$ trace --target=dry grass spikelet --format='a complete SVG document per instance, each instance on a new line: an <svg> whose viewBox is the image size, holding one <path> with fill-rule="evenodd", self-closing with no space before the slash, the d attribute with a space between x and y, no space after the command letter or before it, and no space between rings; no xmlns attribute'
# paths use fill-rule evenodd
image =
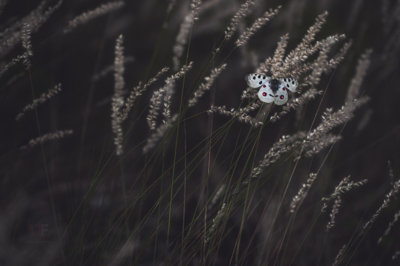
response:
<svg viewBox="0 0 400 266"><path fill-rule="evenodd" d="M307 195L309 190L311 187L317 176L317 174L313 173L312 172L309 176L309 177L306 182L302 186L295 197L293 198L291 203L290 206L290 212L293 213L295 212L297 208L300 201L304 200L304 199Z"/></svg>
<svg viewBox="0 0 400 266"><path fill-rule="evenodd" d="M46 93L44 93L38 98L33 101L33 103L28 105L24 107L22 112L17 115L15 119L18 121L28 110L32 110L36 108L39 105L45 102L52 97L60 92L61 92L61 84L57 84L54 88L50 90Z"/></svg>
<svg viewBox="0 0 400 266"><path fill-rule="evenodd" d="M252 26L245 31L238 39L235 43L238 47L243 45L247 43L250 38L250 37L254 35L256 31L266 24L272 17L276 15L281 7L280 5L278 8L274 10L270 9L269 11L265 12L263 16L255 21Z"/></svg>
<svg viewBox="0 0 400 266"><path fill-rule="evenodd" d="M63 131L58 131L53 133L49 133L35 139L30 140L28 144L30 148L34 147L41 143L44 143L51 140L60 139L64 137L65 136L73 134L73 130L65 130ZM24 150L28 148L28 146L23 146L19 149Z"/></svg>
<svg viewBox="0 0 400 266"><path fill-rule="evenodd" d="M123 40L123 36L121 34L117 39L115 48L114 73L115 82L114 89L114 94L112 100L112 109L111 107L112 113L111 115L112 119L112 129L115 136L114 141L116 148L116 154L120 156L123 152L122 143L123 136L122 127L121 123L122 123L120 110L124 104L123 93L123 89L125 84L123 76L124 70Z"/></svg>
<svg viewBox="0 0 400 266"><path fill-rule="evenodd" d="M170 103L171 97L174 91L173 89L177 80L185 74L188 70L192 68L194 62L190 62L188 66L183 66L181 70L174 75L169 77L165 80L165 86L154 92L150 101L150 108L149 113L147 117L147 122L149 126L150 130L154 130L156 127L156 119L158 115L158 112L160 108L161 102L163 96L167 91L167 95L164 107L163 115L168 119L170 115Z"/></svg>
<svg viewBox="0 0 400 266"><path fill-rule="evenodd" d="M85 12L82 14L69 21L68 26L64 29L64 33L68 33L79 25L87 23L87 22L100 16L116 10L124 6L126 4L122 1L117 1L119 2L110 2L102 5L92 10Z"/></svg>
<svg viewBox="0 0 400 266"><path fill-rule="evenodd" d="M238 26L238 24L241 18L245 17L248 13L251 6L254 5L255 0L246 0L246 2L240 7L238 11L234 16L231 21L230 24L225 32L225 39L228 40L231 38L236 31Z"/></svg>
<svg viewBox="0 0 400 266"><path fill-rule="evenodd" d="M156 131L152 133L152 134L147 141L146 145L143 148L143 153L147 153L148 152L153 148L154 148L156 144L162 137L166 135L167 132L173 125L177 120L178 116L176 113L174 116L158 127Z"/></svg>
<svg viewBox="0 0 400 266"><path fill-rule="evenodd" d="M221 67L213 69L209 77L204 78L205 82L201 84L195 92L193 96L189 101L189 107L191 107L195 105L198 101L198 100L205 92L206 91L210 89L214 81L219 75L226 67L226 64L223 64Z"/></svg>
<svg viewBox="0 0 400 266"><path fill-rule="evenodd" d="M127 117L129 112L133 106L135 100L140 96L141 96L144 91L151 85L156 81L157 81L160 76L169 70L169 69L170 68L166 67L159 71L156 75L156 76L152 78L151 78L143 87L141 82L139 82L138 86L134 87L126 101L125 106L125 107L121 113L122 113L121 118L122 121L126 120Z"/></svg>

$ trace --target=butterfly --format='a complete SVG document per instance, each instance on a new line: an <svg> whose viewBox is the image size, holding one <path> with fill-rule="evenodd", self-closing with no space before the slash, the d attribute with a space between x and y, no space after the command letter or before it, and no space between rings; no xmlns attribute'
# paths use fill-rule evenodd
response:
<svg viewBox="0 0 400 266"><path fill-rule="evenodd" d="M261 87L257 95L262 102L270 103L273 102L277 105L281 105L285 104L288 100L288 95L287 90L295 92L298 85L297 80L291 78L287 78L273 79L270 77L260 74L250 74L245 77L245 79L248 85L252 88L256 88Z"/></svg>

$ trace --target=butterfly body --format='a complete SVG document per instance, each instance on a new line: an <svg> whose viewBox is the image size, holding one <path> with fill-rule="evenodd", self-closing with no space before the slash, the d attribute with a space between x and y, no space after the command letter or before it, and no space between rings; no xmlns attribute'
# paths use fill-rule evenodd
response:
<svg viewBox="0 0 400 266"><path fill-rule="evenodd" d="M295 93L298 83L295 79L287 78L273 79L267 76L259 74L250 74L245 77L245 79L248 85L253 88L257 88L260 87L258 94L259 99L264 102L269 103L273 102L278 105L282 105L287 102L288 98L287 89Z"/></svg>

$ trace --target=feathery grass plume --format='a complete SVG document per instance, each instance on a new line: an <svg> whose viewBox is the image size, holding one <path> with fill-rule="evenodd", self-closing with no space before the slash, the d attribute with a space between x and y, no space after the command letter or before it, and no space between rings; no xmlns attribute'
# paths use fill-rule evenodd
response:
<svg viewBox="0 0 400 266"><path fill-rule="evenodd" d="M150 130L154 130L156 127L156 117L157 119L159 108L160 110L161 98L164 93L168 91L168 94L171 96L173 92L173 88L177 79L184 75L188 70L192 68L193 62L190 62L188 66L183 66L181 70L174 75L170 77L165 80L165 86L154 92L150 101L150 108L149 113L147 117L147 122L149 126ZM166 118L168 117L170 113L169 109L170 105L170 96L166 102L163 113Z"/></svg>
<svg viewBox="0 0 400 266"><path fill-rule="evenodd" d="M23 62L27 69L28 69L31 67L31 63L29 59L29 57L33 55L31 41L30 42L31 36L31 25L28 23L24 23L22 29L22 44L25 49L24 58Z"/></svg>
<svg viewBox="0 0 400 266"><path fill-rule="evenodd" d="M181 76L185 75L186 72L192 68L193 62L190 62L188 66L183 66L181 70L177 73L169 78L167 78L165 82L166 84L164 87L165 92L164 103L163 114L164 118L163 123L167 123L165 122L170 119L170 112L171 114L170 108L171 102L171 98L174 92L175 83Z"/></svg>
<svg viewBox="0 0 400 266"><path fill-rule="evenodd" d="M149 126L150 130L154 130L156 127L156 119L158 115L158 112L160 108L161 102L161 98L163 94L165 91L165 87L169 87L170 84L167 85L169 86L165 86L154 92L150 100L150 108L149 113L147 117L147 122Z"/></svg>
<svg viewBox="0 0 400 266"><path fill-rule="evenodd" d="M312 87L298 98L290 100L284 107L283 105L282 111L276 113L270 117L271 122L275 122L292 109L294 110L308 102L313 99L319 94L323 94L323 90L319 91L314 87L319 83L321 73L326 73L330 70L337 66L344 58L345 53L346 53L351 45L351 42L346 43L336 56L327 62L327 54L330 47L337 40L344 38L344 35L335 35L327 38L325 41L319 42L321 50L320 56L316 60L314 64L306 63L296 69L293 69L291 73L284 75L287 76L298 76L304 72L310 70L314 70L311 74L305 78L303 83L301 86L303 87L311 85ZM286 72L283 69L281 73Z"/></svg>
<svg viewBox="0 0 400 266"><path fill-rule="evenodd" d="M24 23L28 23L32 21L34 19L41 16L44 8L45 4L46 1L42 1L39 5L35 10L31 11L31 13L20 20L14 23L4 30L5 31L0 32L0 57L4 57L5 55L9 53L9 51L15 47L21 40L22 35L20 30L22 27Z"/></svg>
<svg viewBox="0 0 400 266"><path fill-rule="evenodd" d="M228 26L226 31L225 32L225 39L228 40L231 38L237 29L237 28L239 21L249 13L249 8L256 2L253 0L246 0L246 1L239 9L232 19L229 26Z"/></svg>
<svg viewBox="0 0 400 266"><path fill-rule="evenodd" d="M361 236L362 235L369 229L378 217L384 208L387 208L391 200L391 197L394 197L398 192L400 188L400 179L393 184L392 188L389 193L385 196L384 202L376 212L373 216L364 226L362 230L359 235Z"/></svg>
<svg viewBox="0 0 400 266"><path fill-rule="evenodd" d="M38 6L27 15L21 19L13 23L5 29L0 33L0 37L5 39L11 37L16 31L17 33L19 28L20 30L25 22L26 23L31 22L36 16L36 18L40 16L41 16L42 13L46 4L46 0L43 0Z"/></svg>
<svg viewBox="0 0 400 266"><path fill-rule="evenodd" d="M79 25L87 23L87 22L100 16L111 12L116 10L124 6L126 4L122 1L117 1L119 2L110 2L102 5L98 7L93 10L87 11L71 20L68 25L64 30L64 34L69 32Z"/></svg>
<svg viewBox="0 0 400 266"><path fill-rule="evenodd" d="M146 145L143 148L143 153L146 153L155 147L156 143L162 138L173 125L177 120L178 116L176 113L174 116L166 121L161 125L157 128L156 132L153 132L152 134L147 141Z"/></svg>
<svg viewBox="0 0 400 266"><path fill-rule="evenodd" d="M334 68L343 60L346 53L351 45L351 42L346 43L341 49L331 60L327 61L327 51L323 52L324 49L329 49L332 44L337 40L344 38L344 35L336 35L328 37L325 41L318 42L321 49L322 49L319 57L317 58L315 63L311 64L307 63L297 69L293 69L293 71L286 76L298 76L302 73L309 70L314 70L311 74L305 78L301 86L303 87L312 85L313 86L299 97L291 100L285 105L279 113L277 112L270 117L271 122L275 122L292 109L294 110L302 106L311 100L315 99L318 94L323 94L323 91L315 89L315 87L319 82L321 73L326 73Z"/></svg>
<svg viewBox="0 0 400 266"><path fill-rule="evenodd" d="M174 46L173 47L173 70L176 71L179 69L179 60L183 53L184 49L184 47L187 43L189 36L190 30L194 22L194 19L192 13L191 13L186 16L185 17L180 27L180 30L176 38L176 42Z"/></svg>
<svg viewBox="0 0 400 266"><path fill-rule="evenodd" d="M337 36L331 36L327 38L326 42L322 43L319 55L312 69L312 73L304 79L304 83L302 85L303 87L309 85L313 88L318 84L319 84L320 78L323 72L327 71L328 61L328 54L330 50L331 46L339 40L340 39L335 37Z"/></svg>
<svg viewBox="0 0 400 266"><path fill-rule="evenodd" d="M283 59L285 51L285 49L287 45L287 40L289 39L289 35L285 34L278 43L278 45L271 62L270 61L271 68L272 78L279 78L281 77L283 73L281 72L283 63Z"/></svg>
<svg viewBox="0 0 400 266"><path fill-rule="evenodd" d="M366 103L369 99L368 97L363 97L356 101L353 108L353 106L344 105L341 109L334 113L331 108L327 109L322 117L322 121L318 127L308 134L306 139L303 143L304 146L309 145L313 142L318 140L325 136L331 129L337 126L345 123L349 121L353 116L353 112L355 108L362 105Z"/></svg>
<svg viewBox="0 0 400 266"><path fill-rule="evenodd" d="M10 69L12 67L16 65L19 61L24 60L25 60L25 56L26 56L24 53L23 55L19 55L15 58L12 59L11 62L6 65L3 70L0 71L0 79L4 74L4 73Z"/></svg>
<svg viewBox="0 0 400 266"><path fill-rule="evenodd" d="M47 93L43 93L39 98L34 100L33 103L28 105L24 107L22 112L17 115L15 119L18 121L24 114L26 112L29 110L33 110L34 109L39 105L43 103L52 97L57 94L61 91L61 83L55 86L54 89L50 89Z"/></svg>
<svg viewBox="0 0 400 266"><path fill-rule="evenodd" d="M331 218L327 225L326 232L327 232L332 228L334 227L335 223L335 218L339 211L339 207L341 206L341 198L342 197L338 196L335 201L331 211L330 218Z"/></svg>
<svg viewBox="0 0 400 266"><path fill-rule="evenodd" d="M301 62L303 62L308 58L309 54L313 52L313 49L311 49L311 42L315 40L315 36L317 32L319 32L322 26L326 21L326 16L329 14L326 12L317 17L315 24L308 29L307 33L303 38L300 44L291 52L289 54L285 59L285 63L284 65L289 68L290 67L295 67Z"/></svg>
<svg viewBox="0 0 400 266"><path fill-rule="evenodd" d="M211 226L208 231L206 236L205 243L209 242L210 238L211 240L211 235L214 233L217 226L221 220L225 213L225 211L226 203L223 203L223 204L216 215L215 218L213 218Z"/></svg>
<svg viewBox="0 0 400 266"><path fill-rule="evenodd" d="M346 97L346 102L348 105L352 105L354 100L358 96L360 87L365 76L368 68L370 64L370 56L372 52L371 48L362 55L358 62L358 64L356 70L356 74L352 80L348 89L347 98Z"/></svg>
<svg viewBox="0 0 400 266"><path fill-rule="evenodd" d="M383 237L388 235L395 222L397 221L400 216L400 211L399 211L395 213L393 221L389 223L389 224L383 235L380 237L377 243L379 244L382 240Z"/></svg>
<svg viewBox="0 0 400 266"><path fill-rule="evenodd" d="M352 43L351 39L349 42L346 42L336 55L330 60L329 61L327 65L327 70L324 72L327 73L331 70L334 69L342 60L343 62L344 57L347 53L352 44ZM339 39L344 39L345 37L345 35L340 35L336 37Z"/></svg>
<svg viewBox="0 0 400 266"><path fill-rule="evenodd" d="M44 7L47 1L43 0L37 8L28 15L15 23L0 33L0 58L4 57L7 54L18 44L22 41L22 30L20 31L17 29L22 29L24 23L30 23L30 29L31 33L36 32L44 22L48 20L52 13L60 7L62 0L59 1L55 6L51 7L45 12L43 14Z"/></svg>
<svg viewBox="0 0 400 266"><path fill-rule="evenodd" d="M191 11L193 18L194 22L196 20L198 20L198 15L201 2L202 4L201 0L193 0L191 6Z"/></svg>
<svg viewBox="0 0 400 266"><path fill-rule="evenodd" d="M114 72L114 64L110 64L112 65L107 66L102 70L101 71L94 75L93 74L92 81L94 81L95 82L106 76L110 73ZM125 65L129 63L134 62L135 58L131 56L124 58L124 65Z"/></svg>
<svg viewBox="0 0 400 266"><path fill-rule="evenodd" d="M264 170L270 165L274 163L285 153L291 150L296 147L300 146L301 142L297 139L302 139L306 137L306 132L301 131L291 136L289 135L285 136L284 134L279 141L275 142L263 159L257 167L253 169L253 172L251 178L254 178L258 177L260 173Z"/></svg>
<svg viewBox="0 0 400 266"><path fill-rule="evenodd" d="M194 21L198 19L198 13L199 7L201 3L201 0L193 0L191 6L191 13L186 16L185 17L180 27L180 30L176 38L176 42L174 46L173 47L173 70L176 71L179 69L180 63L179 65L179 60L183 53L184 49L184 47L187 43L189 36L190 31L194 23Z"/></svg>
<svg viewBox="0 0 400 266"><path fill-rule="evenodd" d="M332 266L338 266L344 253L346 249L347 245L345 244L339 251Z"/></svg>
<svg viewBox="0 0 400 266"><path fill-rule="evenodd" d="M354 187L358 187L365 184L368 180L366 179L356 182L350 181L350 175L349 175L342 180L331 195L327 197L324 197L320 200L325 201L327 201L328 202L333 199L336 199L342 194L349 191L350 189ZM327 203L324 203L324 205L322 209L321 208L321 212L323 212L325 211L327 207Z"/></svg>
<svg viewBox="0 0 400 266"><path fill-rule="evenodd" d="M335 143L343 137L339 136L336 136L332 134L327 134L316 141L304 147L304 156L309 158L317 154L323 149ZM295 157L295 161L300 159L300 150L299 152Z"/></svg>
<svg viewBox="0 0 400 266"><path fill-rule="evenodd" d="M244 112L247 110L242 109L242 108L237 111L233 109L229 110L231 111L226 110L226 106L211 106L211 108L207 111L209 114L214 113L218 113L224 115L235 117L237 118L239 122L243 122L249 124L250 124L255 127L257 127L264 124L262 123L264 122L258 121Z"/></svg>
<svg viewBox="0 0 400 266"><path fill-rule="evenodd" d="M120 111L124 103L123 94L123 89L125 84L123 76L124 70L123 39L123 35L120 35L117 40L115 50L114 71L115 71L114 75L115 79L114 94L112 100L112 109L111 107L112 113L111 115L112 119L112 129L115 136L114 142L116 146L116 154L120 156L123 152L122 143L123 135L121 123L122 123L121 115Z"/></svg>
<svg viewBox="0 0 400 266"><path fill-rule="evenodd" d="M263 17L257 19L250 28L247 29L238 39L235 43L238 47L243 45L248 42L249 38L254 35L256 31L268 22L272 17L276 15L281 7L282 6L278 6L278 8L274 10L270 9L270 10L264 13ZM227 35L225 32L225 36Z"/></svg>
<svg viewBox="0 0 400 266"><path fill-rule="evenodd" d="M310 173L309 177L306 182L302 186L295 197L293 198L291 203L290 206L290 212L293 213L296 211L298 203L304 199L307 195L309 190L311 187L317 176L318 175L314 173Z"/></svg>
<svg viewBox="0 0 400 266"><path fill-rule="evenodd" d="M193 97L189 100L189 107L191 107L195 105L198 101L198 100L205 92L206 91L210 89L212 84L213 84L214 80L218 77L222 70L223 70L226 68L226 64L223 64L220 68L216 68L211 71L211 75L208 77L204 78L205 82L206 83L202 83L195 92Z"/></svg>
<svg viewBox="0 0 400 266"><path fill-rule="evenodd" d="M175 87L174 81L167 86L165 87L164 106L162 114L164 115L163 123L166 123L171 117L171 109L170 111L171 103L171 99L174 92L174 85Z"/></svg>
<svg viewBox="0 0 400 266"><path fill-rule="evenodd" d="M28 145L29 145L30 148L34 147L41 143L44 143L51 140L60 139L64 137L65 136L73 134L73 130L65 130L63 131L59 131L52 133L46 134L42 136L35 139L30 140L28 144L27 146L23 146L19 149L23 150L28 148Z"/></svg>
<svg viewBox="0 0 400 266"><path fill-rule="evenodd" d="M143 83L139 82L138 86L134 87L126 101L125 106L125 107L122 111L121 120L124 121L128 116L129 111L130 111L133 106L134 102L135 101L137 97L141 96L144 91L152 84L156 81L157 81L160 76L169 70L169 69L167 66L160 71L156 74L156 76L152 78L143 86L141 84Z"/></svg>
<svg viewBox="0 0 400 266"><path fill-rule="evenodd" d="M338 53L332 58L328 61L323 72L323 73L327 74L337 66L343 60L345 55L351 46L353 41L348 41L350 42L345 43ZM315 64L310 62L306 62L301 65L300 63L294 68L285 64L286 68L283 72L286 72L285 76L289 76L298 77L305 72L312 70L315 66ZM316 43L313 48L310 49L310 53L308 56L322 48L324 43L330 41L329 38L333 38L339 40L344 39L346 35L340 35L336 34L336 35L331 36L326 39Z"/></svg>

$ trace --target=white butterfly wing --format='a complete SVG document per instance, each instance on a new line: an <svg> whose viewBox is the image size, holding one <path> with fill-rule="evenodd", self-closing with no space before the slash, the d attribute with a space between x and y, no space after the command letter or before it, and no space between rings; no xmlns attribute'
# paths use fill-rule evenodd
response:
<svg viewBox="0 0 400 266"><path fill-rule="evenodd" d="M277 105L281 105L285 104L288 100L288 94L285 86L282 85L284 84L281 84L275 94L274 104L275 103Z"/></svg>
<svg viewBox="0 0 400 266"><path fill-rule="evenodd" d="M264 85L259 89L258 95L259 99L263 102L269 103L273 102L275 98L274 95L274 94L269 85L269 83L268 83Z"/></svg>
<svg viewBox="0 0 400 266"><path fill-rule="evenodd" d="M257 74L250 74L245 77L246 83L247 83L249 87L256 88L257 88L263 85L269 81L270 77L265 76L267 75Z"/></svg>
<svg viewBox="0 0 400 266"><path fill-rule="evenodd" d="M289 90L293 92L295 92L298 86L298 84L297 80L290 78L281 78L280 81L283 86Z"/></svg>

